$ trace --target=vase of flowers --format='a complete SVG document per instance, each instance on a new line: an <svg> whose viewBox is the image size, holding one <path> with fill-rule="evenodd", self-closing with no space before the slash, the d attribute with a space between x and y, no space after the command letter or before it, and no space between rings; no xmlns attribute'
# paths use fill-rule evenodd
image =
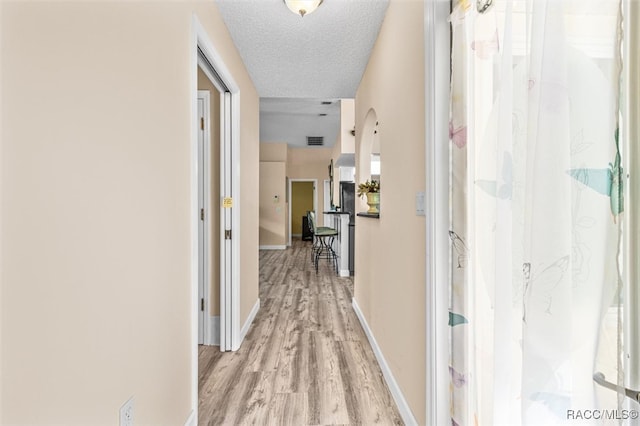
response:
<svg viewBox="0 0 640 426"><path fill-rule="evenodd" d="M379 214L380 194L380 185L379 181L373 180L368 180L364 183L360 183L358 186L358 190L357 192L360 197L366 196L369 209L366 213L373 214Z"/></svg>

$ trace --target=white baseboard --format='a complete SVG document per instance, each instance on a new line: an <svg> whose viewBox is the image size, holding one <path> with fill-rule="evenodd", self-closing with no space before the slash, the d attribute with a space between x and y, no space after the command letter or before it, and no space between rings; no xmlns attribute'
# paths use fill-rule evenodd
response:
<svg viewBox="0 0 640 426"><path fill-rule="evenodd" d="M208 334L205 338L205 345L220 346L220 316L208 316Z"/></svg>
<svg viewBox="0 0 640 426"><path fill-rule="evenodd" d="M382 371L386 383L395 401L402 418L406 426L413 426L418 424L403 394L392 373L390 368L383 355L381 349L377 343L367 322L354 297L352 303L355 312L361 324L371 346Z"/></svg>
<svg viewBox="0 0 640 426"><path fill-rule="evenodd" d="M197 423L196 414L195 410L192 410L186 422L185 421L185 426L197 426Z"/></svg>
<svg viewBox="0 0 640 426"><path fill-rule="evenodd" d="M260 299L258 299L254 305L246 321L241 330L240 335L240 345L243 342L245 337L249 330L251 325L257 314L260 308Z"/></svg>
<svg viewBox="0 0 640 426"><path fill-rule="evenodd" d="M261 250L286 250L287 246L285 245L260 245L259 248Z"/></svg>
<svg viewBox="0 0 640 426"><path fill-rule="evenodd" d="M339 276L342 277L348 277L350 276L350 272L347 268L347 270L339 270Z"/></svg>

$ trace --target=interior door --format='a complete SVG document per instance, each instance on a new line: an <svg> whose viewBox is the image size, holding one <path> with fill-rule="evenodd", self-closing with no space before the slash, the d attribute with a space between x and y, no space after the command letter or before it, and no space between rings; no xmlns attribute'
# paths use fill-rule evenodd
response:
<svg viewBox="0 0 640 426"><path fill-rule="evenodd" d="M198 101L198 123L199 127L198 134L198 161L197 165L198 185L198 211L200 215L198 222L198 296L199 300L198 323L198 344L204 344L205 326L205 287L206 283L205 266L205 232L204 209L204 181L205 177L204 168L204 145L205 141L204 120L205 120L204 107L205 100L199 94Z"/></svg>

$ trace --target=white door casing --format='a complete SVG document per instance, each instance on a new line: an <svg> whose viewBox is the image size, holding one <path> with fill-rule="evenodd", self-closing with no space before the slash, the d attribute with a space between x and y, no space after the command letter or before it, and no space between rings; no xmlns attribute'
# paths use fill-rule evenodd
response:
<svg viewBox="0 0 640 426"><path fill-rule="evenodd" d="M199 133L198 142L198 173L199 227L198 231L199 239L199 286L198 308L199 312L199 329L198 344L213 345L217 344L219 331L210 329L213 325L210 315L211 305L211 287L213 280L212 273L213 269L212 265L213 257L211 231L212 227L211 218L211 210L214 205L212 201L211 174L211 157L212 141L210 104L211 94L205 90L198 90L198 111L199 115L198 124Z"/></svg>
<svg viewBox="0 0 640 426"><path fill-rule="evenodd" d="M224 208L225 203L223 200L221 210L221 230L220 251L223 255L221 259L221 319L220 323L221 327L220 346L221 351L233 350L233 332L232 328L233 324L233 310L231 303L233 299L232 283L232 264L233 258L232 237L233 239L232 230L233 220L231 208ZM222 174L220 194L230 194L232 189L232 177L230 165L232 154L227 143L221 144L221 166ZM221 122L221 140L228 141L231 137L231 118L229 114L222 113ZM231 94L225 91L220 98L221 106L221 111L230 111L231 105ZM231 231L231 235L227 234Z"/></svg>
<svg viewBox="0 0 640 426"><path fill-rule="evenodd" d="M233 224L239 224L239 179L237 173L239 166L239 90L223 62L205 35L198 34L197 48L200 52L198 58L198 64L220 93L220 171L221 175L220 184L220 236L220 347L221 351L236 350L240 347L239 268L239 241L240 227Z"/></svg>
<svg viewBox="0 0 640 426"><path fill-rule="evenodd" d="M206 274L207 253L206 246L207 242L205 220L205 202L204 200L206 191L205 186L205 145L206 141L205 126L205 107L208 103L208 92L198 91L198 156L197 165L198 187L198 209L200 213L198 224L198 299L199 303L198 312L198 344L204 344L205 340L206 316L205 303L208 280Z"/></svg>
<svg viewBox="0 0 640 426"><path fill-rule="evenodd" d="M450 31L449 24L450 0L424 0L425 44L425 118L426 190L425 194L426 212L426 304L426 413L425 418L427 424L442 425L451 423L450 415L448 359L449 355L448 328L448 289L442 283L449 282L449 247L447 238L449 227L449 161L448 142L449 101Z"/></svg>
<svg viewBox="0 0 640 426"><path fill-rule="evenodd" d="M330 192L332 190L329 179L325 179L323 183L324 184L323 189L323 206L324 210L322 211L331 211ZM329 225L326 219L325 218L323 225L324 226L330 226L330 223Z"/></svg>

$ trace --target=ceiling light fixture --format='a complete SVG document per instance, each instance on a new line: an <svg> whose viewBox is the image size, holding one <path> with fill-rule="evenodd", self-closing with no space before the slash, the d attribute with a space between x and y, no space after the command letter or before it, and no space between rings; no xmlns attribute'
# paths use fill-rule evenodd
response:
<svg viewBox="0 0 640 426"><path fill-rule="evenodd" d="M283 0L286 5L293 13L298 14L302 17L313 12L322 4L323 0Z"/></svg>

